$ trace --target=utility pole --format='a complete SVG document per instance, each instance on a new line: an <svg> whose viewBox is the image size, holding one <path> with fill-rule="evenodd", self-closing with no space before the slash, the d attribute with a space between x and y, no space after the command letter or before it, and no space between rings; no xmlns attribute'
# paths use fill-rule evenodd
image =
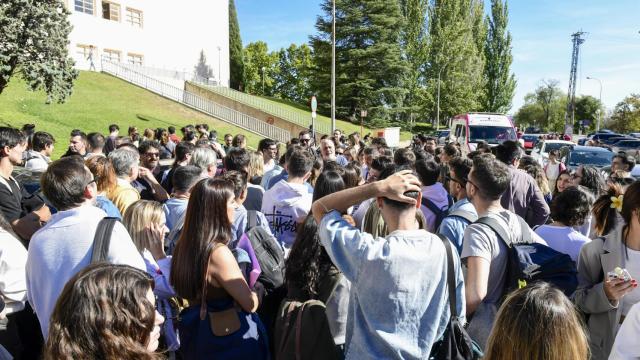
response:
<svg viewBox="0 0 640 360"><path fill-rule="evenodd" d="M600 88L599 95L599 99L600 105L598 109L598 117L596 130L599 131L600 129L601 122L602 104L602 81L599 79L591 77L586 77L586 79L593 80L595 80L599 82Z"/></svg>
<svg viewBox="0 0 640 360"><path fill-rule="evenodd" d="M333 134L336 128L336 122L335 113L336 109L335 98L336 86L335 82L336 72L335 60L336 56L336 0L333 0L332 3L332 55L331 80L331 130Z"/></svg>
<svg viewBox="0 0 640 360"><path fill-rule="evenodd" d="M266 68L263 66L262 68L261 66L262 74L262 93L263 97L265 95L264 86L265 76L265 72Z"/></svg>
<svg viewBox="0 0 640 360"><path fill-rule="evenodd" d="M564 133L571 135L573 134L573 127L575 115L575 96L576 90L577 70L579 55L579 49L581 44L585 41L582 36L587 33L580 31L572 34L572 39L573 45L571 66L569 84L569 88L567 98L567 108L565 114L565 120Z"/></svg>

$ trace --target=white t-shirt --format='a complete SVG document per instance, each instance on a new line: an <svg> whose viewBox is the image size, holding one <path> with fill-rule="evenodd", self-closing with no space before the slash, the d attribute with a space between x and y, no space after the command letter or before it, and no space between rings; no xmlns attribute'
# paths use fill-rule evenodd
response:
<svg viewBox="0 0 640 360"><path fill-rule="evenodd" d="M25 269L27 258L27 251L20 241L11 234L0 228L0 294L5 303L5 309L2 313L7 314L22 310L27 297Z"/></svg>
<svg viewBox="0 0 640 360"><path fill-rule="evenodd" d="M633 279L640 279L640 251L634 250L627 248L628 258L625 263L626 270L627 270ZM622 315L625 316L628 314L632 306L640 302L640 291L638 288L634 288L633 290L628 293L621 299Z"/></svg>
<svg viewBox="0 0 640 360"><path fill-rule="evenodd" d="M88 204L72 209L58 212L52 216L49 222L32 236L29 246L26 268L27 297L38 317L45 340L48 334L49 320L61 291L69 279L90 264L92 247L95 234L99 221L107 215L104 211ZM117 221L114 227L111 239L107 258L110 263L130 265L146 272L146 266L142 257L135 246L129 234L123 225Z"/></svg>
<svg viewBox="0 0 640 360"><path fill-rule="evenodd" d="M572 227L564 226L543 225L535 229L535 231L541 238L545 240L549 247L553 248L555 250L569 255L573 261L578 261L580 251L583 245L591 241L588 237L582 234L573 228Z"/></svg>
<svg viewBox="0 0 640 360"><path fill-rule="evenodd" d="M634 305L630 310L625 320L621 326L617 335L610 355L609 360L636 360L640 358L640 343L638 340L638 334L640 334L640 305Z"/></svg>

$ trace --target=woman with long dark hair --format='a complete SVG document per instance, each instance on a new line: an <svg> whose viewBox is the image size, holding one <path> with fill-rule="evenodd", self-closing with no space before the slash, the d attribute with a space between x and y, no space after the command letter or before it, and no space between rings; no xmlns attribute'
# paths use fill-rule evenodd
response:
<svg viewBox="0 0 640 360"><path fill-rule="evenodd" d="M312 215L309 214L298 231L296 240L286 261L286 268L285 283L287 287L287 299L304 302L313 299L323 301L327 308L326 312L330 330L336 345L340 346L345 343L347 313L350 284L335 266L320 242L317 225ZM314 191L313 202L327 195L344 189L345 185L343 179L339 173L334 171L325 171L319 177Z"/></svg>
<svg viewBox="0 0 640 360"><path fill-rule="evenodd" d="M613 226L606 236L596 238L582 247L578 264L578 269L580 284L575 294L575 303L584 313L589 314L588 323L591 350L594 360L604 359L608 357L620 324L624 322L631 307L640 301L640 293L636 279L640 279L640 182L634 182L626 191L624 196L603 196L598 200L603 202L603 207L612 209L620 214L620 218L612 217Z"/></svg>
<svg viewBox="0 0 640 360"><path fill-rule="evenodd" d="M160 335L160 326L165 319L155 311L155 299L153 293L154 282L145 272L126 265L115 265L104 263L98 263L89 266L71 278L62 291L58 299L50 321L48 338L44 354L44 360L71 359L103 359L107 360L126 359L156 360L164 358L159 354L155 353Z"/></svg>
<svg viewBox="0 0 640 360"><path fill-rule="evenodd" d="M187 209L183 230L174 250L171 269L171 283L178 295L188 301L191 306L181 313L179 327L181 346L180 352L186 359L208 359L213 358L236 359L268 359L269 353L265 328L255 312L258 306L258 296L248 285L228 245L232 237L231 229L236 206L233 184L222 178L208 178L200 181L193 187Z"/></svg>

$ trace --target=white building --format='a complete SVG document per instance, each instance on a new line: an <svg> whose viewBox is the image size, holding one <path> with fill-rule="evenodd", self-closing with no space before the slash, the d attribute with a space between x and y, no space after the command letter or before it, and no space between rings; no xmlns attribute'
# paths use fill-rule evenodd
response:
<svg viewBox="0 0 640 360"><path fill-rule="evenodd" d="M221 85L229 86L229 18L227 0L66 0L66 5L72 13L70 20L74 28L70 35L69 50L76 62L76 67L89 70L92 62L99 71L101 58L133 64L184 72L192 72L199 59L200 50L204 51L208 64L212 70L214 79L219 80Z"/></svg>

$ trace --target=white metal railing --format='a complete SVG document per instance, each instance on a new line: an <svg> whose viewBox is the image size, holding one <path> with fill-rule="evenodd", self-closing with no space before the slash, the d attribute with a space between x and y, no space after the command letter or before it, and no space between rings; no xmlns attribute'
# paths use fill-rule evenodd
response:
<svg viewBox="0 0 640 360"><path fill-rule="evenodd" d="M227 87L206 85L194 77L194 82L218 94L233 100L258 109L272 115L308 128L311 122L311 112L306 116L297 112L288 110L279 105L260 97L247 94ZM330 125L316 121L315 123L316 131L325 134L331 134Z"/></svg>
<svg viewBox="0 0 640 360"><path fill-rule="evenodd" d="M188 92L183 89L153 78L138 71L135 66L129 65L102 60L102 71L148 90L155 93L183 104L226 122L262 136L286 143L292 137L288 131L224 106L198 95Z"/></svg>

